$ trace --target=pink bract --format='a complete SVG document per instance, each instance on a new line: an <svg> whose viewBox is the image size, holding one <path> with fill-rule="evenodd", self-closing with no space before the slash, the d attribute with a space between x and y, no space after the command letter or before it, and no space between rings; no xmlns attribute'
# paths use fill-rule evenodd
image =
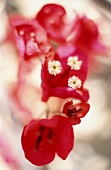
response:
<svg viewBox="0 0 111 170"><path fill-rule="evenodd" d="M23 59L29 59L35 56L37 56L41 54L46 54L50 51L51 47L49 43L48 44L47 36L43 28L38 24L36 20L32 19L26 19L18 17L13 17L15 18L11 18L10 21L12 28L13 34L13 38L16 44L18 50L21 56L25 58Z"/></svg>
<svg viewBox="0 0 111 170"><path fill-rule="evenodd" d="M84 15L81 17L77 16L76 19L74 30L72 31L72 35L74 31L75 32L74 37L73 35L69 41L69 43L73 44L79 48L87 54L87 55L91 53L101 53L101 54L105 52L106 48L104 44L102 42L98 28L98 26L93 20L89 18Z"/></svg>
<svg viewBox="0 0 111 170"><path fill-rule="evenodd" d="M51 96L62 98L70 98L70 97L79 99L83 101L87 101L89 97L89 94L87 90L83 88L84 81L86 80L87 72L88 69L87 56L78 49L73 46L64 46L57 48L56 52L53 58L54 59L47 58L43 64L42 66L41 75L41 81L42 79L41 85L43 93L42 98L42 100L46 102ZM61 63L62 69L60 73L55 76L50 74L48 70L48 62L51 60L59 61ZM67 59L71 56L77 56L80 61L82 61L82 64L80 70L74 70L70 68L67 64ZM77 88L76 90L68 86L68 79L73 76L74 76L78 77L81 80L82 84L81 88Z"/></svg>
<svg viewBox="0 0 111 170"><path fill-rule="evenodd" d="M58 43L65 42L67 37L69 36L74 27L75 19L74 17L74 20L70 22L66 20L67 15L66 11L63 6L62 6L58 4L47 4L43 6L37 14L36 17L36 19L39 23L45 30L49 38L54 41L57 41Z"/></svg>

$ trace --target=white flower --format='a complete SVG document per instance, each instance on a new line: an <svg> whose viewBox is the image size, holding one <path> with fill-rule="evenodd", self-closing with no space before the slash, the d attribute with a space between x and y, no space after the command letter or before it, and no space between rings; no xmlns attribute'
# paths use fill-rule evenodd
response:
<svg viewBox="0 0 111 170"><path fill-rule="evenodd" d="M68 81L68 86L74 89L80 88L82 84L81 80L77 77L75 76L73 76L69 78Z"/></svg>
<svg viewBox="0 0 111 170"><path fill-rule="evenodd" d="M48 62L48 70L50 74L55 75L60 73L62 69L61 65L62 64L58 61L53 60L52 62Z"/></svg>
<svg viewBox="0 0 111 170"><path fill-rule="evenodd" d="M35 37L35 33L34 32L30 32L30 37Z"/></svg>
<svg viewBox="0 0 111 170"><path fill-rule="evenodd" d="M20 36L23 36L24 35L24 31L20 30L19 33Z"/></svg>
<svg viewBox="0 0 111 170"><path fill-rule="evenodd" d="M80 70L82 63L82 61L78 60L78 57L76 56L70 56L67 61L67 63L71 68L72 69L76 70Z"/></svg>
<svg viewBox="0 0 111 170"><path fill-rule="evenodd" d="M35 33L34 32L30 32L29 37L30 35L30 40L33 41L35 41Z"/></svg>

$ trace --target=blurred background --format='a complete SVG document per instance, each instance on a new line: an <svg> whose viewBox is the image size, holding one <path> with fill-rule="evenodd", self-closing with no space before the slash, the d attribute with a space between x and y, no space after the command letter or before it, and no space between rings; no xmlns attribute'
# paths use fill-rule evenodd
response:
<svg viewBox="0 0 111 170"><path fill-rule="evenodd" d="M111 1L105 0L63 0L44 0L39 1L37 0L0 0L0 170L58 170L111 170ZM26 108L21 111L14 100L10 96L12 88L16 83L17 79L17 75L19 59L18 55L14 46L10 41L6 41L7 34L10 29L8 18L10 15L14 15L19 14L27 18L34 17L41 7L47 3L55 3L62 4L66 9L70 18L72 15L72 9L76 10L79 14L84 14L98 23L99 30L102 36L103 40L105 44L109 49L107 56L103 56L98 58L99 66L93 68L88 75L88 78L85 86L89 89L90 95L89 104L90 102L91 107L90 111L82 121L82 123L74 127L75 139L75 143L74 150L69 154L68 158L64 161L57 156L54 161L48 165L43 167L37 167L33 165L25 159L24 154L21 147L21 135L25 120L26 119L30 118L30 112L28 116ZM45 109L45 104L40 101L41 94L39 89L40 85L40 62L41 61L37 60L34 69L26 78L28 82L28 87L22 87L23 94L22 94L22 102L26 104L28 110L29 110L33 113L33 117L39 117L38 113L42 114Z"/></svg>

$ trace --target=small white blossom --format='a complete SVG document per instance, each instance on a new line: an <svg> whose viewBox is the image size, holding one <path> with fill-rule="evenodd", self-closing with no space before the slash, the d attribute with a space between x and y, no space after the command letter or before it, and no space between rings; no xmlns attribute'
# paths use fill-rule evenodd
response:
<svg viewBox="0 0 111 170"><path fill-rule="evenodd" d="M72 69L76 70L80 70L82 63L82 61L78 60L78 57L76 56L70 56L67 61L67 63L71 68Z"/></svg>
<svg viewBox="0 0 111 170"><path fill-rule="evenodd" d="M30 32L30 37L35 37L35 33L34 32Z"/></svg>
<svg viewBox="0 0 111 170"><path fill-rule="evenodd" d="M62 69L61 65L62 64L58 61L53 60L53 61L48 63L48 70L50 74L55 75L60 73Z"/></svg>
<svg viewBox="0 0 111 170"><path fill-rule="evenodd" d="M24 35L24 31L20 30L19 33L20 36L23 36Z"/></svg>
<svg viewBox="0 0 111 170"><path fill-rule="evenodd" d="M81 80L77 77L75 76L73 76L69 78L68 81L68 86L74 89L80 88L82 84Z"/></svg>

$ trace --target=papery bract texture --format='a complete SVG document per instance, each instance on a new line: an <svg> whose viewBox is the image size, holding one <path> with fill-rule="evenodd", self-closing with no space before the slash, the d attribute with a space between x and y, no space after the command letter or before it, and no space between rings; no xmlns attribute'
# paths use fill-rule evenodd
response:
<svg viewBox="0 0 111 170"><path fill-rule="evenodd" d="M90 108L90 105L87 103L81 103L73 104L73 101L71 100L69 101L67 101L64 105L62 112L62 113L67 115L71 121L73 125L79 124L81 122L81 118L83 118L88 112Z"/></svg>
<svg viewBox="0 0 111 170"><path fill-rule="evenodd" d="M59 154L57 155L63 159L67 159L66 158L72 149L74 144L74 138L73 129L71 123L69 119L63 116L62 116L57 115L50 119L33 120L26 126L24 128L21 139L22 145L23 151L24 149L25 156L31 163L36 165L38 166L45 165L51 162L54 158L56 153Z"/></svg>
<svg viewBox="0 0 111 170"><path fill-rule="evenodd" d="M49 36L50 38L50 36L56 38L61 35L57 34L59 33L64 24L64 22L63 17L64 17L66 13L65 9L61 6L56 4L46 4L48 5L44 5L43 7L38 13L36 17L38 22L42 25L43 29L44 27L46 31Z"/></svg>
<svg viewBox="0 0 111 170"><path fill-rule="evenodd" d="M18 17L13 17L15 18L11 18L10 21L12 27L13 35L13 39L15 40L17 48L21 56L25 58L25 59L29 59L40 54L44 54L49 52L51 48L50 44L48 43L47 36L43 28L38 24L36 20L32 19L30 19L30 20Z"/></svg>
<svg viewBox="0 0 111 170"><path fill-rule="evenodd" d="M41 81L42 79L41 85L43 93L42 98L43 101L47 101L50 96L58 97L63 98L67 98L71 97L79 99L85 101L87 101L89 97L88 91L87 90L83 88L84 81L86 80L88 65L87 60L87 56L78 49L73 46L64 46L57 48L56 52L53 58L47 58L43 64L42 66L41 75Z"/></svg>
<svg viewBox="0 0 111 170"><path fill-rule="evenodd" d="M70 40L69 41L70 43L75 45L87 54L94 53L101 53L99 54L105 53L106 49L105 45L102 42L99 31L98 26L93 20L84 15L81 17L77 16L76 19L74 30L72 32L73 35L73 32L75 32L74 36L71 36Z"/></svg>
<svg viewBox="0 0 111 170"><path fill-rule="evenodd" d="M70 34L74 27L75 23L75 17L73 21L69 22L67 22L66 15L67 17L66 13L67 15L66 11L63 6L62 6L58 4L47 4L43 6L41 10L37 13L36 18L36 19L39 23L45 30L49 38L55 40L53 41L58 41L58 43L63 42L65 42L67 38Z"/></svg>

